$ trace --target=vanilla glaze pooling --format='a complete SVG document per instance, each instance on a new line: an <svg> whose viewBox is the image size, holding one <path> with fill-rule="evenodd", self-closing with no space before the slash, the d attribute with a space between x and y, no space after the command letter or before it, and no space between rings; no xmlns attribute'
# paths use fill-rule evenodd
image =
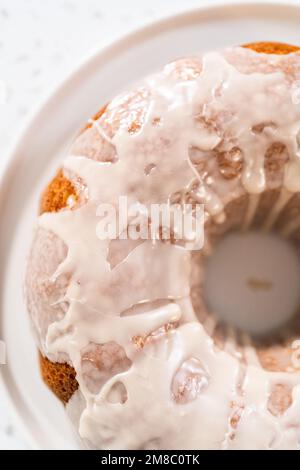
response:
<svg viewBox="0 0 300 470"><path fill-rule="evenodd" d="M67 405L70 409L80 403L79 434L89 446L98 448L149 449L193 449L300 448L300 367L296 343L293 367L289 372L270 372L262 368L252 347L246 348L243 355L232 354L228 347L220 350L200 323L190 298L193 270L190 251L181 246L148 240L134 244L99 239L96 233L98 204L105 203L118 204L118 197L126 194L131 203L149 205L187 198L205 204L206 218L222 223L226 217L224 209L230 201L245 194L251 194L244 223L247 227L260 194L267 188L282 188L276 211L281 209L300 188L300 105L293 94L300 76L300 55L296 53L285 56L267 55L240 48L231 49L169 64L163 71L145 80L135 94L124 94L112 101L104 113L89 130L94 139L92 144L82 135L73 145L63 164L65 176L83 181L86 189L80 205L71 210L42 214L39 219L39 231L53 233L67 248L66 253L52 277L53 283L62 278L67 280L60 302L64 305L63 313L52 322L47 318L46 334L40 326L36 306L31 305L33 321L40 334L40 350L52 361L67 361L75 368L80 389ZM284 147L276 172L268 172L268 148L277 143ZM282 413L272 412L279 390L289 399ZM107 360L107 375L95 370L98 353L102 359L106 351L111 352ZM128 101L130 113L118 116L118 109ZM267 224L272 225L273 214Z"/></svg>

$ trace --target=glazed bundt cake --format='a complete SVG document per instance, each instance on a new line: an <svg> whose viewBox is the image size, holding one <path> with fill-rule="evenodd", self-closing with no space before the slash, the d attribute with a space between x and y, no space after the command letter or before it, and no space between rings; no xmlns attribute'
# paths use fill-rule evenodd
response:
<svg viewBox="0 0 300 470"><path fill-rule="evenodd" d="M300 76L300 55L298 47L267 41L176 60L129 92L120 95L105 106L91 119L74 140L62 167L42 195L38 223L29 259L26 280L27 305L38 347L43 380L65 405L70 415L77 415L78 430L84 444L91 448L116 449L267 449L300 448L300 319L296 316L288 327L267 338L255 338L214 319L203 297L203 264L218 242L229 232L263 227L288 238L297 248L300 240L300 104L292 97ZM115 206L123 194L136 206L154 203L204 203L204 247L198 250L185 249L185 241L165 240L160 235L154 240L123 240L120 229L115 240L104 240L97 236L98 205L103 203Z"/></svg>

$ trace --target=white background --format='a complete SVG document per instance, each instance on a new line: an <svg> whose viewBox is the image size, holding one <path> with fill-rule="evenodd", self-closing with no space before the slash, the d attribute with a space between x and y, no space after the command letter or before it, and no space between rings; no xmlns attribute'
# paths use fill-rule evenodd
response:
<svg viewBox="0 0 300 470"><path fill-rule="evenodd" d="M209 3L220 3L222 1L190 0L51 0L0 0L0 175L5 165L10 148L13 144L28 115L32 113L43 97L73 69L86 56L96 49L101 47L126 33L143 25L173 13L180 12ZM10 411L0 391L0 449L8 449L29 448L15 425Z"/></svg>

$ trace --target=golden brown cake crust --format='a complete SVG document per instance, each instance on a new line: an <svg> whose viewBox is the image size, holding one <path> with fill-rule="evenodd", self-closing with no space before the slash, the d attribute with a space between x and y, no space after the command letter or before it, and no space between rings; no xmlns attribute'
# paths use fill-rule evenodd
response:
<svg viewBox="0 0 300 470"><path fill-rule="evenodd" d="M49 212L56 212L66 207L69 197L71 196L76 199L76 191L74 187L70 181L66 178L64 176L61 170L60 170L49 184L46 189L42 195L40 207L40 213Z"/></svg>
<svg viewBox="0 0 300 470"><path fill-rule="evenodd" d="M92 117L91 121L95 121L99 119L104 113L107 107L107 105L105 105ZM88 122L81 130L80 133L82 133L87 129L88 129L92 126L92 122Z"/></svg>
<svg viewBox="0 0 300 470"><path fill-rule="evenodd" d="M284 55L295 52L299 51L300 49L298 46L291 45L283 43L275 42L259 42L255 43L252 43L243 45L243 47L248 48L256 52L260 53L271 54Z"/></svg>
<svg viewBox="0 0 300 470"><path fill-rule="evenodd" d="M57 397L65 404L67 403L73 394L78 388L78 383L75 376L75 370L67 364L57 363L53 363L40 354L40 362L41 374L44 381ZM47 187L43 194L41 199L40 212L56 212L66 207L69 196L76 198L76 190L70 181L59 171ZM294 52L299 51L300 47L276 42L259 42L247 44L243 46L259 53L274 54L288 54ZM99 111L92 119L97 120L105 111L107 106L103 106ZM88 122L85 127L81 130L81 134L92 125Z"/></svg>
<svg viewBox="0 0 300 470"><path fill-rule="evenodd" d="M67 403L73 394L78 388L78 383L75 376L75 371L72 367L65 363L54 363L50 361L46 358L39 354L40 366L41 374L42 378L56 396L65 404Z"/></svg>

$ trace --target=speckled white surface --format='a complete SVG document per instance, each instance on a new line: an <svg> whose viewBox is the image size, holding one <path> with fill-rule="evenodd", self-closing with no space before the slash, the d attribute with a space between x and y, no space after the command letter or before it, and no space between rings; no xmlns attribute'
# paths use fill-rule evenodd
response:
<svg viewBox="0 0 300 470"><path fill-rule="evenodd" d="M32 113L43 97L73 69L81 60L95 49L111 42L125 33L164 16L189 9L204 3L199 0L129 0L125 1L121 0L53 0L0 0L0 153L0 174L6 164L8 150L13 144L28 115ZM15 449L28 448L26 441L13 421L12 415L0 390L0 449Z"/></svg>
<svg viewBox="0 0 300 470"><path fill-rule="evenodd" d="M6 163L9 149L13 144L20 129L24 124L28 115L33 112L39 102L58 83L86 56L94 49L101 47L128 32L150 22L176 12L182 12L206 3L213 4L215 0L111 0L107 1L103 0L0 0L0 176ZM0 390L0 449L15 449L28 448L28 444L13 420L11 413Z"/></svg>

